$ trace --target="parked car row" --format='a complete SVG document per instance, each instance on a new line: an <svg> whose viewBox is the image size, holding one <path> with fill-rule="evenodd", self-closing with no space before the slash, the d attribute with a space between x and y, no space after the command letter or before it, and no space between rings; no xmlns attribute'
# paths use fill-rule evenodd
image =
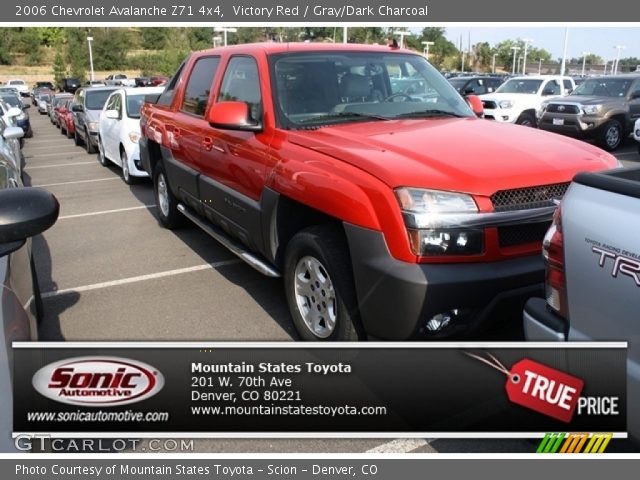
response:
<svg viewBox="0 0 640 480"><path fill-rule="evenodd" d="M498 122L511 123L534 127L577 138L595 141L600 147L608 151L616 150L632 132L636 120L640 118L640 75L632 73L624 75L593 77L583 79L577 87L574 78L557 76L535 76L531 75L511 78L501 85L493 92L480 95L484 109L484 118ZM456 85L460 85L460 93L465 95L478 93L477 79L474 84L471 76L449 79ZM475 91L470 85L476 85ZM482 79L485 83L490 80Z"/></svg>

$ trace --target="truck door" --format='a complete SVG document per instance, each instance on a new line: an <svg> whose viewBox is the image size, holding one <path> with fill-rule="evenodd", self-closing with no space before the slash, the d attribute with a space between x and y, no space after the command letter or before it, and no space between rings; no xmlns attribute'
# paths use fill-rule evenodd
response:
<svg viewBox="0 0 640 480"><path fill-rule="evenodd" d="M231 233L255 248L255 242L259 242L260 233L260 219L259 200L266 181L266 159L268 155L270 137L267 133L217 129L209 126L208 132L203 139L199 168L202 174L199 180L200 193L207 216L219 223ZM256 120L261 120L263 113L261 82L257 61L253 56L237 55L229 58L217 97L216 102L233 101L242 101L248 104L251 116Z"/></svg>
<svg viewBox="0 0 640 480"><path fill-rule="evenodd" d="M178 106L173 116L166 124L167 142L173 158L165 162L170 183L174 191L183 201L196 210L200 210L200 193L198 189L198 177L200 173L199 161L202 140L210 128L204 118L216 72L220 61L219 56L203 56L196 60L187 78L182 98L177 98Z"/></svg>
<svg viewBox="0 0 640 480"><path fill-rule="evenodd" d="M632 128L638 118L640 118L640 80L635 80L630 90L629 110L630 114L630 128Z"/></svg>

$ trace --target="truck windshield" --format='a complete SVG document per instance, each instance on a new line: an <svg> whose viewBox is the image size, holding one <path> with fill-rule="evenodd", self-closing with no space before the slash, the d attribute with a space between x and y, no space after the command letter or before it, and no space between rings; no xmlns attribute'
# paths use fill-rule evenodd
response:
<svg viewBox="0 0 640 480"><path fill-rule="evenodd" d="M473 113L464 100L439 72L426 62L422 56L407 54L388 54L384 52L333 52L305 52L274 55L270 59L274 80L274 99L279 123L282 128L306 128L351 122L441 116L472 117Z"/></svg>
<svg viewBox="0 0 640 480"><path fill-rule="evenodd" d="M542 83L542 80L524 79L511 79L506 82L497 89L496 88L496 93L512 93L535 94L537 93Z"/></svg>
<svg viewBox="0 0 640 480"><path fill-rule="evenodd" d="M632 80L624 79L611 79L595 78L586 80L573 91L571 95L574 96L587 96L625 97L626 96L632 83Z"/></svg>

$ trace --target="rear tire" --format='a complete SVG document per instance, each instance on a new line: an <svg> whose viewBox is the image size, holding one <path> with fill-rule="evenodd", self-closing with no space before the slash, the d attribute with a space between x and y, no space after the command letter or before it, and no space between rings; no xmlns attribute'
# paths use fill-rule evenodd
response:
<svg viewBox="0 0 640 480"><path fill-rule="evenodd" d="M98 143L98 159L99 163L104 167L108 167L109 161L106 156L104 152L104 147L101 139L99 136Z"/></svg>
<svg viewBox="0 0 640 480"><path fill-rule="evenodd" d="M358 317L356 296L350 258L344 234L339 226L323 225L308 228L295 235L288 245L285 257L284 274L285 293L294 325L302 340L319 341L354 341L364 337Z"/></svg>
<svg viewBox="0 0 640 480"><path fill-rule="evenodd" d="M619 121L613 119L605 123L601 129L598 139L598 144L604 149L608 151L616 150L621 144L623 139L623 131L622 126Z"/></svg>
<svg viewBox="0 0 640 480"><path fill-rule="evenodd" d="M165 170L161 162L158 162L154 170L153 178L154 192L156 201L159 223L164 227L168 229L174 229L180 227L184 222L185 218L177 209L178 202L172 193L170 188Z"/></svg>

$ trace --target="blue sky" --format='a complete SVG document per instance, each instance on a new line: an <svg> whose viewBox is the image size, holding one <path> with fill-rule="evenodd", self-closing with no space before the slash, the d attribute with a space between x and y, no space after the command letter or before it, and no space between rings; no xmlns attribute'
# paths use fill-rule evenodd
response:
<svg viewBox="0 0 640 480"><path fill-rule="evenodd" d="M630 57L640 58L640 27L621 27L617 26L607 27L569 27L569 34L567 54L568 58L577 58L582 57L582 52L588 52L596 54L609 61L615 59L617 52L615 45L625 45L627 49L621 50L621 58ZM551 53L554 59L562 57L564 45L565 27L477 27L471 26L469 27L446 27L446 37L458 46L460 35L463 35L463 48L467 48L469 31L471 35L471 44L486 41L493 45L503 40L521 38L529 38L534 40L532 46L545 49Z"/></svg>

